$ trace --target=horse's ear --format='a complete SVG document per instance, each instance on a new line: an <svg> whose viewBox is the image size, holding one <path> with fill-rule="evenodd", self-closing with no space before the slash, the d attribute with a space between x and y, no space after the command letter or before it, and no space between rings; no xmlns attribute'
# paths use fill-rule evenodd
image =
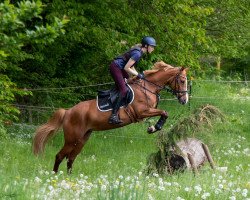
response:
<svg viewBox="0 0 250 200"><path fill-rule="evenodd" d="M181 70L182 71L186 71L186 72L190 69L187 67L183 67L182 65Z"/></svg>

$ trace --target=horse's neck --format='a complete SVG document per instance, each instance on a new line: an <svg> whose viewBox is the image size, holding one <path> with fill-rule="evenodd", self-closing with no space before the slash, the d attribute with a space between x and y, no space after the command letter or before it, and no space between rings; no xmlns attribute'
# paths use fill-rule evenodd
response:
<svg viewBox="0 0 250 200"><path fill-rule="evenodd" d="M163 70L159 70L159 71L155 73L150 75L147 79L148 80L153 83L162 87L166 86L167 85L171 84L171 83L173 79L176 75L178 73L176 68L172 68L172 69Z"/></svg>

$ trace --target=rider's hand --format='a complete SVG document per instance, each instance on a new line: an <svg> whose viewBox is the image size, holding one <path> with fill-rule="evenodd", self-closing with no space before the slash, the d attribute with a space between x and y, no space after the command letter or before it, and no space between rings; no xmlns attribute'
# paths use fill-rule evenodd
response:
<svg viewBox="0 0 250 200"><path fill-rule="evenodd" d="M144 77L146 76L142 73L139 73L137 76L137 78L142 79L146 78Z"/></svg>

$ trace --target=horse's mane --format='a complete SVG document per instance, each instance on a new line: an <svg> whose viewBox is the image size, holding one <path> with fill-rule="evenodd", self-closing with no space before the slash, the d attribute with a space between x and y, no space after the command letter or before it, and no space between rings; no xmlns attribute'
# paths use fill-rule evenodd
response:
<svg viewBox="0 0 250 200"><path fill-rule="evenodd" d="M151 74L153 74L159 71L159 70L163 70L165 71L171 69L175 68L174 67L170 65L165 63L166 62L160 61L158 62L157 62L153 65L152 69L148 70L146 70L145 69L144 74L147 76Z"/></svg>

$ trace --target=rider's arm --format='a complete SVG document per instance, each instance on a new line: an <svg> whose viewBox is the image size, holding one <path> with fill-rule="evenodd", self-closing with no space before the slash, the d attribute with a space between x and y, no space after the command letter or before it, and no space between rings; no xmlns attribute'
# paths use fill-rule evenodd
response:
<svg viewBox="0 0 250 200"><path fill-rule="evenodd" d="M125 64L124 70L128 73L132 75L137 76L138 74L138 73L133 66L135 62L134 60L130 58L126 65Z"/></svg>
<svg viewBox="0 0 250 200"><path fill-rule="evenodd" d="M133 66L130 68L135 71L136 71L135 67Z"/></svg>

